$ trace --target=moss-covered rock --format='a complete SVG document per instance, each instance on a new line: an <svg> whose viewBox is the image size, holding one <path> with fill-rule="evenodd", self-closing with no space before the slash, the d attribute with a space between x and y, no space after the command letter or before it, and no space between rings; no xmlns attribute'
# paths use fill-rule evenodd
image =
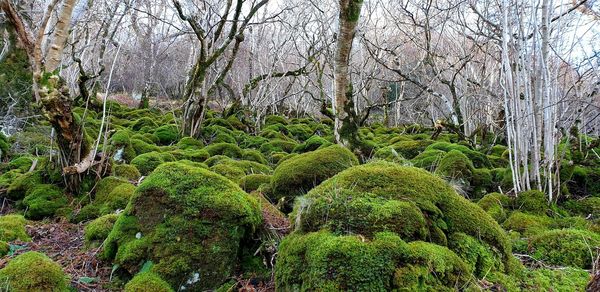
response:
<svg viewBox="0 0 600 292"><path fill-rule="evenodd" d="M160 127L159 127L154 131L154 135L158 138L159 142L163 145L167 145L171 144L175 142L179 139L179 130L176 126L172 125L164 125Z"/></svg>
<svg viewBox="0 0 600 292"><path fill-rule="evenodd" d="M336 236L324 231L303 235L295 233L284 238L280 246L275 271L275 277L276 289L280 291L346 291L350 290L361 291L388 291L392 288L393 275L396 267L396 263L408 248L406 243L397 236L389 233L383 233L376 235L374 241L364 241L358 236Z"/></svg>
<svg viewBox="0 0 600 292"><path fill-rule="evenodd" d="M124 290L126 292L172 292L174 291L169 284L161 278L156 273L150 272L143 272L138 274L130 281L125 285Z"/></svg>
<svg viewBox="0 0 600 292"><path fill-rule="evenodd" d="M146 176L149 174L157 167L162 163L175 161L176 159L172 154L168 153L152 152L139 155L132 160L131 163L133 165L139 170L142 175Z"/></svg>
<svg viewBox="0 0 600 292"><path fill-rule="evenodd" d="M204 148L211 156L220 155L226 156L232 158L240 158L243 156L243 152L241 148L238 146L234 144L228 143L216 143L207 146Z"/></svg>
<svg viewBox="0 0 600 292"><path fill-rule="evenodd" d="M299 145L295 141L282 139L274 139L267 143L262 145L259 149L262 153L267 154L269 154L275 152L283 152L290 153Z"/></svg>
<svg viewBox="0 0 600 292"><path fill-rule="evenodd" d="M577 215L581 215L587 217L589 216L596 219L600 218L600 197L590 197L579 200L570 200L563 203L563 207L573 214Z"/></svg>
<svg viewBox="0 0 600 292"><path fill-rule="evenodd" d="M170 152L176 159L177 160L188 160L198 162L203 162L208 159L210 155L207 151L202 149L198 150L197 150L189 148L184 150L178 149Z"/></svg>
<svg viewBox="0 0 600 292"><path fill-rule="evenodd" d="M36 251L31 251L20 255L9 261L7 265L0 271L0 281L3 287L10 291L56 291L60 292L65 291L69 291L67 275L63 272L60 266L45 255Z"/></svg>
<svg viewBox="0 0 600 292"><path fill-rule="evenodd" d="M496 193L491 193L486 195L477 202L477 204L499 223L502 223L506 219L509 212L510 212L511 200L508 196L502 194Z"/></svg>
<svg viewBox="0 0 600 292"><path fill-rule="evenodd" d="M509 240L504 231L484 210L460 196L444 181L421 169L385 162L376 162L350 168L343 171L319 185L296 203L293 213L296 217L297 229L310 231L338 225L345 228L333 228L337 232L363 232L370 235L376 230L364 231L361 227L374 228L379 224L390 224L384 229L400 233L408 239L423 239L445 245L449 234L460 232L479 239L495 249L506 264L511 259L511 248ZM360 212L351 208L355 205L362 206L364 210ZM381 214L380 218L374 218L377 213ZM386 209L385 204L391 204ZM417 230L414 233L407 230ZM390 230L390 225L395 228ZM406 230L401 230L406 226Z"/></svg>
<svg viewBox="0 0 600 292"><path fill-rule="evenodd" d="M68 205L68 199L61 189L54 185L44 184L36 186L28 192L22 203L26 208L25 217L36 220L54 216L57 211Z"/></svg>
<svg viewBox="0 0 600 292"><path fill-rule="evenodd" d="M120 216L105 243L104 257L112 260L130 273L135 274L147 260L154 263L151 270L167 281L173 287L182 287L194 290L214 289L224 282L231 274L235 265L242 240L248 237L261 222L261 215L257 201L249 196L235 184L219 175L204 169L193 167L177 162L162 164L140 184L125 210Z"/></svg>
<svg viewBox="0 0 600 292"><path fill-rule="evenodd" d="M314 135L309 138L303 143L296 146L293 150L294 153L303 153L316 150L325 147L332 145L333 143L327 140L322 137Z"/></svg>
<svg viewBox="0 0 600 292"><path fill-rule="evenodd" d="M436 174L440 175L449 179L461 181L467 183L471 181L474 169L473 165L469 158L461 152L456 150L452 150L445 155L440 161L435 171Z"/></svg>
<svg viewBox="0 0 600 292"><path fill-rule="evenodd" d="M433 149L431 150L427 150L419 154L411 160L413 166L425 169L432 172L436 169L442 159L447 153L441 150Z"/></svg>
<svg viewBox="0 0 600 292"><path fill-rule="evenodd" d="M268 164L267 160L261 152L257 150L251 149L245 149L244 151L243 149L242 160L244 160L251 161L266 165Z"/></svg>
<svg viewBox="0 0 600 292"><path fill-rule="evenodd" d="M515 200L515 208L523 212L538 215L545 215L548 208L547 197L543 192L535 190L520 192Z"/></svg>
<svg viewBox="0 0 600 292"><path fill-rule="evenodd" d="M261 185L270 183L271 179L271 175L261 174L251 174L243 177L239 180L239 184L242 189L247 192L251 192L257 190Z"/></svg>
<svg viewBox="0 0 600 292"><path fill-rule="evenodd" d="M134 122L130 125L130 128L135 131L139 131L143 129L142 128L146 127L151 128L156 128L157 126L155 120L150 117L146 116L140 118Z"/></svg>
<svg viewBox="0 0 600 292"><path fill-rule="evenodd" d="M10 161L8 165L8 169L21 171L23 173L28 172L31 167L33 163L33 158L28 156L21 156Z"/></svg>
<svg viewBox="0 0 600 292"><path fill-rule="evenodd" d="M125 179L133 181L137 181L141 176L141 174L138 169L134 165L122 164L116 164L113 168L113 172L114 176Z"/></svg>
<svg viewBox="0 0 600 292"><path fill-rule="evenodd" d="M386 146L376 150L373 156L373 158L401 164L405 164L407 162L406 161L394 148L390 146Z"/></svg>
<svg viewBox="0 0 600 292"><path fill-rule="evenodd" d="M23 216L19 215L5 215L0 217L0 240L8 242L16 240L25 241L31 240L26 231L25 227L27 220Z"/></svg>
<svg viewBox="0 0 600 292"><path fill-rule="evenodd" d="M401 141L391 145L395 150L398 153L403 157L407 159L411 159L415 157L420 153L424 151L427 146L431 145L434 142L430 140L409 140L405 141Z"/></svg>
<svg viewBox="0 0 600 292"><path fill-rule="evenodd" d="M189 149L197 150L202 149L203 145L204 146L202 142L194 138L190 137L182 137L177 144L177 147L184 150Z"/></svg>
<svg viewBox="0 0 600 292"><path fill-rule="evenodd" d="M562 230L552 230L541 233L530 239L529 246L529 250L533 258L540 260L548 264L555 265L577 267L586 269L591 267L597 257L597 251L600 246L600 235L589 231L573 229L564 229Z"/></svg>
<svg viewBox="0 0 600 292"><path fill-rule="evenodd" d="M551 223L551 218L544 216L539 216L530 214L526 214L518 211L514 211L501 225L508 231L512 230L520 233L526 236L531 236L543 232L547 230Z"/></svg>
<svg viewBox="0 0 600 292"><path fill-rule="evenodd" d="M145 141L140 139L132 138L131 141L131 145L134 150L136 155L139 155L151 152L156 152L160 151L160 148L150 142Z"/></svg>
<svg viewBox="0 0 600 292"><path fill-rule="evenodd" d="M84 231L84 236L85 242L87 246L96 246L103 242L106 238L112 229L114 224L118 218L118 214L109 214L100 217L90 222L85 226Z"/></svg>
<svg viewBox="0 0 600 292"><path fill-rule="evenodd" d="M6 192L8 198L14 200L18 200L23 199L30 190L43 183L43 177L41 171L35 171L31 172L28 172L13 179Z"/></svg>
<svg viewBox="0 0 600 292"><path fill-rule="evenodd" d="M275 169L272 179L272 187L273 193L269 195L272 200L276 202L283 198L290 202L296 197L308 191L322 182L343 170L358 164L358 160L351 151L343 147L337 145L333 145L328 147L314 151L298 155L284 161Z"/></svg>

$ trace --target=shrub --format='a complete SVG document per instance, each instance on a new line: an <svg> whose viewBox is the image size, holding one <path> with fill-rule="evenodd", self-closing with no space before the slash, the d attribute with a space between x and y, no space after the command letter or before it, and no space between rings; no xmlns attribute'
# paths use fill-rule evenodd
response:
<svg viewBox="0 0 600 292"><path fill-rule="evenodd" d="M170 292L174 291L168 283L162 279L156 273L150 272L143 272L138 274L130 281L125 285L124 290L126 292Z"/></svg>
<svg viewBox="0 0 600 292"><path fill-rule="evenodd" d="M0 278L2 282L2 287L6 287L8 291L69 291L67 277L60 266L45 255L36 251L31 251L20 255L11 260L4 268L0 270Z"/></svg>
<svg viewBox="0 0 600 292"><path fill-rule="evenodd" d="M29 191L23 201L23 205L27 208L25 215L27 218L34 219L41 219L54 216L57 211L68 204L67 198L63 193L61 189L54 185L49 185L41 184Z"/></svg>
<svg viewBox="0 0 600 292"><path fill-rule="evenodd" d="M226 281L233 272L242 240L247 239L261 222L261 215L257 200L250 197L235 184L219 175L204 169L193 167L177 162L162 164L140 184L125 210L117 220L105 243L103 256L108 259L113 259L116 264L133 274L140 270L142 264L150 260L154 263L150 270L158 275L174 287L181 287L182 282L185 289L198 290L214 289ZM195 277L202 281L194 281Z"/></svg>
<svg viewBox="0 0 600 292"><path fill-rule="evenodd" d="M541 233L530 240L529 248L532 257L536 259L552 265L577 267L586 269L591 268L597 256L597 248L600 247L600 235L594 233L589 231L573 229L565 229L561 230L552 230Z"/></svg>
<svg viewBox="0 0 600 292"><path fill-rule="evenodd" d="M109 214L100 217L90 222L85 226L84 233L84 238L87 246L94 246L104 241L112 229L114 224L118 218L118 214Z"/></svg>
<svg viewBox="0 0 600 292"><path fill-rule="evenodd" d="M276 202L285 197L290 202L295 197L303 194L330 177L345 169L358 164L358 160L350 150L338 145L333 145L322 149L298 155L284 161L275 169L272 179L272 183L273 193L270 198Z"/></svg>

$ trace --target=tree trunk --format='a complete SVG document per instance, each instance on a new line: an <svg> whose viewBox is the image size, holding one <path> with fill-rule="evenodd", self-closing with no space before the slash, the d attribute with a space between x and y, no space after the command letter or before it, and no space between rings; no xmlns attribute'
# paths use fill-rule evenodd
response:
<svg viewBox="0 0 600 292"><path fill-rule="evenodd" d="M337 142L342 145L354 147L358 141L358 119L354 109L353 96L353 89L350 78L349 69L350 56L358 22L360 18L360 14L363 0L339 0L340 7L338 36L335 60L334 80L335 100L335 137Z"/></svg>

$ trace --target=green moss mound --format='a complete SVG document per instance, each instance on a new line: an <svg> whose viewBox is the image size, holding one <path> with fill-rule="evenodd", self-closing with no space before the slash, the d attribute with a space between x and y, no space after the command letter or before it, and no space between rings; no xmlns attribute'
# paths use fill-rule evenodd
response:
<svg viewBox="0 0 600 292"><path fill-rule="evenodd" d="M325 148L295 156L284 161L275 169L272 179L272 188L273 192L269 197L274 201L278 201L282 198L286 198L289 202L295 197L303 194L322 182L323 181L352 166L358 164L358 160L351 151L338 145L333 145Z"/></svg>
<svg viewBox="0 0 600 292"><path fill-rule="evenodd" d="M139 171L134 165L122 164L118 164L114 166L113 170L114 176L122 178L129 180L136 181L141 177L141 173Z"/></svg>
<svg viewBox="0 0 600 292"><path fill-rule="evenodd" d="M515 208L523 212L532 214L541 215L545 215L548 208L548 204L547 197L542 191L532 190L519 193L515 201Z"/></svg>
<svg viewBox="0 0 600 292"><path fill-rule="evenodd" d="M470 182L473 174L474 168L472 163L466 155L461 152L456 150L452 150L445 155L440 161L438 166L435 171L436 174L440 175L449 179L462 181L463 182Z"/></svg>
<svg viewBox="0 0 600 292"><path fill-rule="evenodd" d="M154 131L154 135L158 138L159 142L163 145L167 145L171 144L175 142L179 139L179 131L177 127L173 125L165 125L158 128Z"/></svg>
<svg viewBox="0 0 600 292"><path fill-rule="evenodd" d="M270 183L271 179L271 175L259 174L251 174L245 176L240 179L239 184L242 189L247 192L251 192L257 190L258 190L261 185Z"/></svg>
<svg viewBox="0 0 600 292"><path fill-rule="evenodd" d="M493 218L500 223L505 221L510 211L510 206L512 205L511 198L505 195L497 193L491 193L486 195L476 203L484 210Z"/></svg>
<svg viewBox="0 0 600 292"><path fill-rule="evenodd" d="M577 267L587 269L591 267L598 254L598 249L600 246L600 235L589 231L573 229L567 229L559 230L558 229L544 232L530 239L529 248L533 258L552 265Z"/></svg>
<svg viewBox="0 0 600 292"><path fill-rule="evenodd" d="M232 158L240 158L243 156L243 152L241 148L238 146L234 144L228 143L218 143L214 144L211 144L204 148L211 156L220 155L226 156Z"/></svg>
<svg viewBox="0 0 600 292"><path fill-rule="evenodd" d="M15 200L19 200L24 198L28 191L39 185L43 183L42 171L32 171L19 176L13 179L8 188L6 193L8 198Z"/></svg>
<svg viewBox="0 0 600 292"><path fill-rule="evenodd" d="M478 239L497 250L506 265L511 257L511 248L509 240L504 231L484 210L460 196L447 184L441 179L421 169L380 161L350 168L327 180L298 200L293 213L296 217L297 229L310 231L328 227L339 233L356 232L364 232L368 235L381 228L403 234L408 240L421 239L445 245L448 235L460 232Z"/></svg>
<svg viewBox="0 0 600 292"><path fill-rule="evenodd" d="M551 222L551 218L544 216L539 216L531 214L526 214L518 211L514 211L501 225L508 231L517 231L523 235L528 236L534 235L547 230Z"/></svg>
<svg viewBox="0 0 600 292"><path fill-rule="evenodd" d="M25 241L31 240L26 231L25 227L27 220L23 216L19 215L5 215L0 217L0 241L12 241L16 240Z"/></svg>
<svg viewBox="0 0 600 292"><path fill-rule="evenodd" d="M183 137L177 144L176 146L180 149L186 150L187 149L199 150L200 149L204 146L202 142L194 138L190 137Z"/></svg>
<svg viewBox="0 0 600 292"><path fill-rule="evenodd" d="M100 217L90 222L85 226L84 231L84 236L85 242L87 246L95 246L104 241L112 229L114 224L118 218L118 214L109 214Z"/></svg>
<svg viewBox="0 0 600 292"><path fill-rule="evenodd" d="M170 292L174 291L167 282L160 278L156 273L148 272L144 272L138 274L130 281L125 285L124 290L126 292Z"/></svg>
<svg viewBox="0 0 600 292"><path fill-rule="evenodd" d="M4 268L0 270L0 280L2 287L6 287L8 291L69 291L67 277L60 266L42 253L30 251L20 255L11 260Z"/></svg>
<svg viewBox="0 0 600 292"><path fill-rule="evenodd" d="M162 164L140 184L125 210L120 216L105 243L104 257L113 261L131 274L135 274L145 262L151 261L155 264L150 269L174 287L185 286L186 289L199 290L214 289L226 281L233 271L239 253L241 242L250 236L262 220L258 202L249 196L235 184L223 177L210 171L177 162Z"/></svg>
<svg viewBox="0 0 600 292"><path fill-rule="evenodd" d="M57 211L62 208L67 206L68 200L66 196L61 189L54 185L42 184L37 186L28 192L22 203L26 207L25 217L36 220L54 216Z"/></svg>
<svg viewBox="0 0 600 292"><path fill-rule="evenodd" d="M284 238L280 245L278 260L276 264L275 275L276 289L280 291L386 291L392 287L392 278L396 265L395 263L407 249L407 244L397 236L387 233L378 234L373 241L363 241L359 236L336 236L324 231L303 235L295 233Z"/></svg>
<svg viewBox="0 0 600 292"><path fill-rule="evenodd" d="M171 154L167 153L153 152L148 152L150 153L145 153L138 156L133 159L130 163L133 165L139 170L142 175L146 176L149 174L157 167L162 163L175 161L177 159Z"/></svg>

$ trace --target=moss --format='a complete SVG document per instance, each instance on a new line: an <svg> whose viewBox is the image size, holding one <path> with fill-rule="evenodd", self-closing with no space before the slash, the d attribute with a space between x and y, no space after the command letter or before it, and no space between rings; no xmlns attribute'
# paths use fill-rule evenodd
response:
<svg viewBox="0 0 600 292"><path fill-rule="evenodd" d="M150 270L156 273L174 287L180 287L183 282L186 289L197 290L214 289L226 281L233 272L242 240L247 240L261 221L261 215L257 201L250 197L235 184L219 175L204 169L193 167L177 162L162 164L140 184L125 210L120 216L105 242L104 257L110 259L130 273L135 273L140 270L142 264L150 259L154 264ZM196 274L201 281L192 281Z"/></svg>
<svg viewBox="0 0 600 292"><path fill-rule="evenodd" d="M204 146L202 142L194 138L190 137L184 137L177 143L177 147L180 149L191 149L198 150L202 148Z"/></svg>
<svg viewBox="0 0 600 292"><path fill-rule="evenodd" d="M266 159L262 153L256 150L252 149L247 149L243 150L242 158L244 160L253 161L261 164L265 164L266 165L268 163Z"/></svg>
<svg viewBox="0 0 600 292"><path fill-rule="evenodd" d="M33 163L33 158L27 156L23 156L14 159L9 162L8 167L9 169L14 170L18 170L24 173L28 171L31 167Z"/></svg>
<svg viewBox="0 0 600 292"><path fill-rule="evenodd" d="M20 255L11 260L4 268L0 270L0 278L2 282L2 287L8 287L7 291L69 291L67 277L60 266L45 255L36 251L31 251Z"/></svg>
<svg viewBox="0 0 600 292"><path fill-rule="evenodd" d="M479 152L471 149L464 145L456 144L445 142L437 142L427 147L426 150L430 150L435 149L444 151L449 152L455 150L461 152L471 160L475 168L488 168L492 166L489 160L486 155Z"/></svg>
<svg viewBox="0 0 600 292"><path fill-rule="evenodd" d="M30 237L28 235L26 231L25 226L27 222L23 216L19 215L5 215L0 217L0 240L8 242L17 240L24 241L30 241Z"/></svg>
<svg viewBox="0 0 600 292"><path fill-rule="evenodd" d="M524 291L583 291L589 279L589 273L585 270L573 268L556 269L542 268L543 269L529 270L526 271L522 278L520 288Z"/></svg>
<svg viewBox="0 0 600 292"><path fill-rule="evenodd" d="M406 160L398 153L396 151L393 147L389 146L378 149L373 156L374 158L383 160L391 162L395 162L401 164L405 164Z"/></svg>
<svg viewBox="0 0 600 292"><path fill-rule="evenodd" d="M29 172L19 176L14 179L9 186L7 190L7 197L13 200L18 200L23 199L28 192L33 188L43 183L42 172L40 171L32 171L34 172Z"/></svg>
<svg viewBox="0 0 600 292"><path fill-rule="evenodd" d="M9 170L11 171L7 171L0 175L0 189L8 189L8 188L12 182L20 176L23 174L20 170Z"/></svg>
<svg viewBox="0 0 600 292"><path fill-rule="evenodd" d="M538 215L545 215L548 208L547 198L544 193L536 190L532 190L519 193L515 201L515 208L523 212Z"/></svg>
<svg viewBox="0 0 600 292"><path fill-rule="evenodd" d="M41 219L54 216L57 211L58 210L68 205L67 197L63 193L61 189L54 185L48 185L42 184L35 187L29 191L23 201L23 204L26 208L25 217L32 219Z"/></svg>
<svg viewBox="0 0 600 292"><path fill-rule="evenodd" d="M287 125L288 123L288 122L284 117L276 115L270 115L265 117L264 124L266 126L273 125L278 123L280 124Z"/></svg>
<svg viewBox="0 0 600 292"><path fill-rule="evenodd" d="M420 153L424 151L426 147L434 142L430 140L409 140L407 141L402 141L395 143L391 145L396 151L398 153L403 157L407 159L411 159L415 157Z"/></svg>
<svg viewBox="0 0 600 292"><path fill-rule="evenodd" d="M154 131L154 135L158 138L159 142L163 145L167 145L171 144L175 142L179 139L179 131L177 127L173 125L164 125L159 127Z"/></svg>
<svg viewBox="0 0 600 292"><path fill-rule="evenodd" d="M206 150L211 156L220 155L226 156L232 158L240 158L243 156L243 152L241 148L238 146L234 144L228 143L215 143L217 144L212 144L205 147L204 150Z"/></svg>
<svg viewBox="0 0 600 292"><path fill-rule="evenodd" d="M0 241L0 257L3 257L7 255L10 251L10 246L7 242L3 241Z"/></svg>
<svg viewBox="0 0 600 292"><path fill-rule="evenodd" d="M510 211L509 208L512 204L511 199L507 196L502 194L496 193L491 193L486 195L477 202L477 204L499 223L502 223L507 217L508 212Z"/></svg>
<svg viewBox="0 0 600 292"><path fill-rule="evenodd" d="M407 260L408 264L397 269L394 276L394 285L410 291L434 291L445 290L451 287L461 287L465 285L469 279L471 272L468 265L452 251L445 247L421 241L416 241L408 244Z"/></svg>
<svg viewBox="0 0 600 292"><path fill-rule="evenodd" d="M425 169L432 172L436 169L438 165L441 160L447 153L441 150L433 149L431 150L426 150L415 157L411 160L414 166Z"/></svg>
<svg viewBox="0 0 600 292"><path fill-rule="evenodd" d="M484 278L491 271L503 271L502 260L489 245L485 244L473 237L462 233L453 233L448 238L449 248L455 252L469 266L469 270L473 271L474 275L478 278Z"/></svg>
<svg viewBox="0 0 600 292"><path fill-rule="evenodd" d="M134 165L122 164L118 164L113 166L113 172L114 176L125 179L129 180L136 181L141 177L141 173L139 171Z"/></svg>
<svg viewBox="0 0 600 292"><path fill-rule="evenodd" d="M564 208L573 214L577 215L590 216L593 218L600 218L600 197L591 197L578 200L570 200L563 203Z"/></svg>
<svg viewBox="0 0 600 292"><path fill-rule="evenodd" d="M518 211L514 211L503 223L503 227L508 231L513 230L518 232L526 236L531 236L546 231L548 227L551 223L551 219L549 217L526 214Z"/></svg>
<svg viewBox="0 0 600 292"><path fill-rule="evenodd" d="M100 243L104 241L112 229L118 217L118 214L109 214L98 218L88 223L85 227L84 232L84 236L85 242L87 246L96 246Z"/></svg>
<svg viewBox="0 0 600 292"><path fill-rule="evenodd" d="M456 150L453 150L449 152L441 159L439 164L435 171L435 173L442 176L447 178L464 182L469 182L471 181L474 169L473 165L469 158L461 152Z"/></svg>
<svg viewBox="0 0 600 292"><path fill-rule="evenodd" d="M299 144L293 141L281 139L274 139L269 142L265 144L262 145L259 149L262 153L267 154L275 152L283 152L290 153L294 150L297 145Z"/></svg>
<svg viewBox="0 0 600 292"><path fill-rule="evenodd" d="M600 167L585 167L578 165L576 165L573 170L573 173L570 181L567 183L570 193L577 197L593 196L600 197Z"/></svg>
<svg viewBox="0 0 600 292"><path fill-rule="evenodd" d="M99 193L96 194L96 201L93 203L100 206L100 214L108 214L120 209L124 209L135 190L135 186L128 183L123 183L125 184L120 184L112 189L110 192L101 194Z"/></svg>
<svg viewBox="0 0 600 292"><path fill-rule="evenodd" d="M137 155L139 155L151 152L159 151L159 147L155 145L139 139L133 138L131 140L131 145Z"/></svg>
<svg viewBox="0 0 600 292"><path fill-rule="evenodd" d="M285 197L290 202L295 197L303 194L330 177L345 169L358 164L358 160L351 151L338 145L333 145L322 149L298 155L282 162L274 171L272 180L273 194L270 194L270 199L276 202Z"/></svg>
<svg viewBox="0 0 600 292"><path fill-rule="evenodd" d="M326 200L337 195L345 196L343 190L359 193L372 193L372 197L390 200L394 200L414 203L420 210L426 220L431 236L430 241L443 243L445 235L460 232L464 233L478 239L495 248L506 263L511 256L511 247L508 238L498 224L483 210L459 195L444 181L423 170L417 168L401 166L395 163L383 162L376 162L350 168L341 172L322 183L297 202L293 213L300 216L297 220L301 225L304 217L303 213L310 213L314 201L322 197ZM354 218L349 213L348 218Z"/></svg>
<svg viewBox="0 0 600 292"><path fill-rule="evenodd" d="M247 192L251 192L257 190L262 184L266 184L270 183L271 179L271 175L259 174L250 174L243 177L239 180L239 184L242 189Z"/></svg>
<svg viewBox="0 0 600 292"><path fill-rule="evenodd" d="M314 132L312 130L308 125L304 124L291 124L286 127L291 137L295 139L300 141L304 141L308 139L312 136Z"/></svg>
<svg viewBox="0 0 600 292"><path fill-rule="evenodd" d="M553 265L577 267L585 269L591 268L597 255L596 250L600 245L600 235L594 233L589 231L573 229L565 229L561 230L552 230L541 233L530 239L529 248L531 255L534 259Z"/></svg>
<svg viewBox="0 0 600 292"><path fill-rule="evenodd" d="M236 183L238 183L242 177L244 177L246 174L243 169L240 168L230 164L217 164L211 167L210 166L210 170L223 176L227 178Z"/></svg>
<svg viewBox="0 0 600 292"><path fill-rule="evenodd" d="M209 158L210 154L205 150L199 150L193 149L187 148L189 149L182 150L178 149L170 152L176 159L177 160L188 160L198 162L203 162Z"/></svg>
<svg viewBox="0 0 600 292"><path fill-rule="evenodd" d="M275 283L277 291L345 291L349 290L364 291L386 291L392 288L392 276L395 269L396 263L407 248L407 244L397 236L389 233L378 234L373 241L364 241L358 236L335 236L327 232L323 231L303 235L295 233L284 238L280 245L275 271Z"/></svg>
<svg viewBox="0 0 600 292"><path fill-rule="evenodd" d="M152 118L145 116L141 118L140 118L130 125L130 128L135 131L139 131L143 129L141 128L147 127L152 128L156 128L157 126L156 122Z"/></svg>
<svg viewBox="0 0 600 292"><path fill-rule="evenodd" d="M130 281L125 285L124 290L126 292L145 292L149 291L154 292L170 292L174 291L168 283L161 278L156 273L150 272L143 272L138 274Z"/></svg>
<svg viewBox="0 0 600 292"><path fill-rule="evenodd" d="M494 185L492 175L489 169L483 168L477 168L473 170L470 184L474 189L469 193L471 194L470 199L478 199L482 197L489 191L492 191Z"/></svg>
<svg viewBox="0 0 600 292"><path fill-rule="evenodd" d="M171 154L167 153L153 152L143 154L139 155L132 160L131 163L133 165L139 170L142 175L146 176L150 173L157 167L161 164L167 162L175 161L177 159Z"/></svg>

